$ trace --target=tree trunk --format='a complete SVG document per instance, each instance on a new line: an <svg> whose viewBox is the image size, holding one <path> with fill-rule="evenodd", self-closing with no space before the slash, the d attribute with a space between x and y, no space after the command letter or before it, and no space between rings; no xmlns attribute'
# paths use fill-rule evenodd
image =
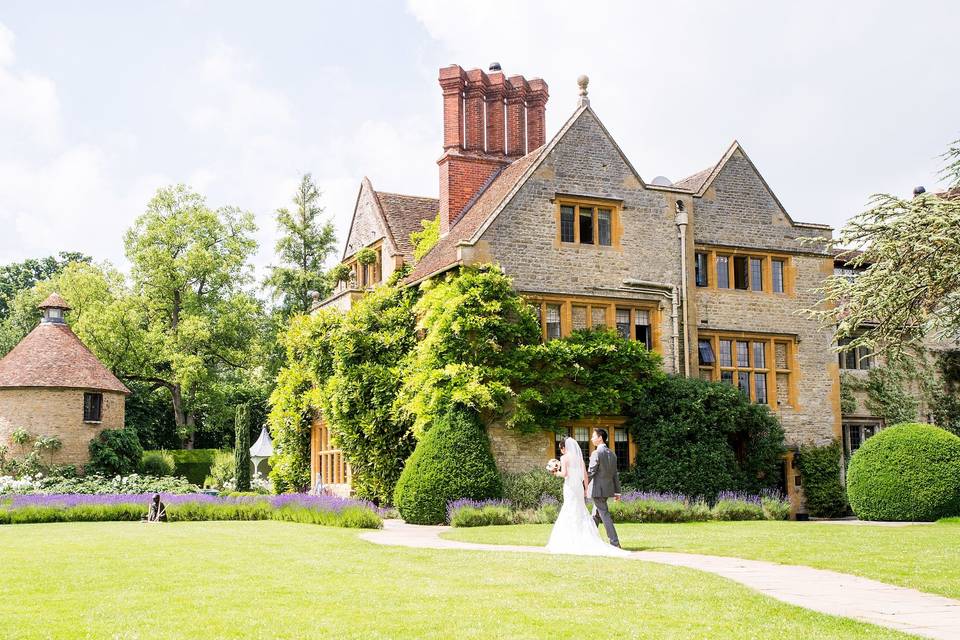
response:
<svg viewBox="0 0 960 640"><path fill-rule="evenodd" d="M183 441L184 448L189 449L193 449L194 441L194 435L195 415L191 412L187 412L184 406L180 385L176 384L170 384L169 387L171 394L174 412L175 422L178 430L188 430L188 435Z"/></svg>

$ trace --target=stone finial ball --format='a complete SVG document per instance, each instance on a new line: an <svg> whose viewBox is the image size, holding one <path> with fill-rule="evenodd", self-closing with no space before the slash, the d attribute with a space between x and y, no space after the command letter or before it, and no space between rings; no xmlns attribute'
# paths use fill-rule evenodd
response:
<svg viewBox="0 0 960 640"><path fill-rule="evenodd" d="M577 83L580 89L581 95L586 95L588 83L589 83L589 77L586 75L580 75L577 79Z"/></svg>

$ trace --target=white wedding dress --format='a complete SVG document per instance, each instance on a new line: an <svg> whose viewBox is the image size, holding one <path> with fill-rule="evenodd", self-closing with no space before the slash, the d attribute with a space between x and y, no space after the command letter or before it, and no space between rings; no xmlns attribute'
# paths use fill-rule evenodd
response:
<svg viewBox="0 0 960 640"><path fill-rule="evenodd" d="M580 447L574 439L568 437L565 441L565 465L567 473L563 486L563 502L546 547L550 553L563 554L624 557L630 554L626 551L612 546L601 539L597 526L587 510L585 502L583 480L586 474Z"/></svg>

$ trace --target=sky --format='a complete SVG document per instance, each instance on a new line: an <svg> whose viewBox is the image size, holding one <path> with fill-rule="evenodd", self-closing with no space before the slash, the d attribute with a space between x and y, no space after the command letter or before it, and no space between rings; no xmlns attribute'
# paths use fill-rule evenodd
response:
<svg viewBox="0 0 960 640"><path fill-rule="evenodd" d="M254 260L259 278L273 261L276 208L288 205L301 174L311 172L323 192L322 202L343 243L361 179L367 175L378 190L437 197L442 117L438 69L449 64L485 69L496 60L507 74L543 78L550 86L546 125L550 137L576 109L578 75L589 74L591 105L646 182L661 174L674 181L715 164L733 140L738 139L794 219L840 227L877 192L909 194L915 185L936 186L940 155L960 134L960 2L565 2L410 0L404 2L230 1L179 0L90 2L3 0L0 4L0 264L67 250L83 252L127 270L122 237L159 187L184 182L205 196L210 207L233 205L255 214L260 248Z"/></svg>

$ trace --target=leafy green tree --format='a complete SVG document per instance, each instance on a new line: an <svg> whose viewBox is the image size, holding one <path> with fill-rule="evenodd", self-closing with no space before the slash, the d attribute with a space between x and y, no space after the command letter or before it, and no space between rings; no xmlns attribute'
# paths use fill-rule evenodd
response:
<svg viewBox="0 0 960 640"><path fill-rule="evenodd" d="M251 473L250 446L250 406L244 403L236 406L235 433L235 445L234 450L236 487L236 491L249 491L250 487Z"/></svg>
<svg viewBox="0 0 960 640"><path fill-rule="evenodd" d="M203 197L183 185L160 189L125 236L126 254L132 265L133 292L123 304L112 310L111 324L124 327L123 337L114 339L106 350L113 370L126 379L156 384L169 390L176 425L187 445L192 447L198 413L204 405L222 399L222 380L230 373L250 366L251 347L263 312L258 302L242 288L251 282L249 259L256 247L252 214L230 207L210 210Z"/></svg>
<svg viewBox="0 0 960 640"><path fill-rule="evenodd" d="M324 209L319 204L321 194L309 173L302 177L293 199L294 209L281 208L276 211L277 222L281 235L275 247L280 264L272 267L265 284L272 289L274 300L279 300L284 319L295 313L308 313L312 303L311 291L318 291L321 298L327 297L332 289L324 270L324 263L335 249L336 238L332 221L320 222Z"/></svg>
<svg viewBox="0 0 960 640"><path fill-rule="evenodd" d="M867 346L895 357L922 355L925 340L956 340L960 333L960 143L958 139L944 155L946 165L942 173L948 184L944 193L925 193L906 199L887 194L873 195L868 210L853 218L841 231L836 244L857 251L850 254L849 264L864 271L851 280L842 275L828 277L821 291L821 305L807 312L831 327L836 326L837 338L852 338L841 350Z"/></svg>
<svg viewBox="0 0 960 640"><path fill-rule="evenodd" d="M0 319L5 319L9 312L9 304L19 292L30 289L37 283L49 279L63 271L66 266L72 263L80 262L89 263L93 261L90 257L78 252L60 252L56 255L38 259L28 259L18 263L13 263L0 266Z"/></svg>

